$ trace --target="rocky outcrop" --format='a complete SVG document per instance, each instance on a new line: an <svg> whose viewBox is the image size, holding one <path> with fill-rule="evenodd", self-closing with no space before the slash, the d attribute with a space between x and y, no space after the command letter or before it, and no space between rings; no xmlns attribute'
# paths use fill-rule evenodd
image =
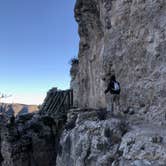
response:
<svg viewBox="0 0 166 166"><path fill-rule="evenodd" d="M165 100L166 96L166 78L165 80L166 72L166 51L166 0L109 0L77 0L75 8L75 18L79 25L80 45L79 53L78 57L79 61L79 65L76 78L77 86L76 90L77 92L79 106L83 107L100 108L106 108L106 103L105 96L103 92L105 88L105 84L102 80L103 76L114 72L121 84L121 88L122 88L120 101L122 110L125 111L129 109L133 109L139 113L145 113L147 120L156 122L165 121L165 110L166 104Z"/></svg>
<svg viewBox="0 0 166 166"><path fill-rule="evenodd" d="M79 64L79 60L75 58L74 58L71 63L71 67L70 72L71 79L70 86L72 90L73 88L73 99L74 107L79 107L79 84L78 86L79 81L78 74Z"/></svg>
<svg viewBox="0 0 166 166"><path fill-rule="evenodd" d="M129 132L122 138L122 141L119 149L123 154L122 153L123 161L121 158L121 162L123 166L133 165L136 166L162 166L166 165L166 147L165 149L166 143L166 134L165 127L163 127L155 125L154 126L150 124L142 124L140 125L133 125Z"/></svg>
<svg viewBox="0 0 166 166"><path fill-rule="evenodd" d="M104 110L88 110L84 109L82 110L78 109L76 110L70 110L68 114L68 118L65 129L62 134L60 140L60 150L58 154L57 161L57 166L62 166L60 165L69 166L162 166L166 165L166 129L163 125L163 127L146 123L140 120L135 121L127 118L121 115L112 116L109 112L105 112Z"/></svg>
<svg viewBox="0 0 166 166"><path fill-rule="evenodd" d="M103 87L103 83L101 79L96 75L101 75L102 73L102 65L101 61L103 49L102 44L103 46L103 31L100 16L99 4L92 0L87 0L85 1L79 0L76 2L75 11L75 17L79 25L80 44L79 59L79 64L77 76L76 78L78 83L78 92L77 96L79 96L78 99L78 105L82 107L100 107L104 103L105 99L102 92ZM75 86L71 88L75 89ZM96 58L99 57L101 58Z"/></svg>
<svg viewBox="0 0 166 166"><path fill-rule="evenodd" d="M119 150L120 142L121 144L121 139L127 130L127 126L122 119L114 117L115 118L110 118L108 113L104 111L100 110L71 110L68 115L68 120L66 125L66 129L63 133L60 140L60 144L61 150L58 155L57 162L57 166L92 166L96 165L97 166L101 165L106 166L118 162L118 160L122 154Z"/></svg>
<svg viewBox="0 0 166 166"><path fill-rule="evenodd" d="M11 119L6 121L5 117L1 117L1 135L0 140L1 150L0 157L1 155L0 161L2 166L39 166L37 165L44 166L56 166L56 158L59 146L58 142L64 121L64 120L59 117L59 119L53 118L46 116L42 116L39 114L27 114L25 115L20 115L15 119Z"/></svg>

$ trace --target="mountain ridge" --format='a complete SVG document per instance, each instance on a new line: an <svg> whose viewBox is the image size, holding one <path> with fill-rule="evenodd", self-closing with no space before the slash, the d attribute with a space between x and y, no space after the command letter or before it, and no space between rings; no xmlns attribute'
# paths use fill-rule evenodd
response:
<svg viewBox="0 0 166 166"><path fill-rule="evenodd" d="M15 116L18 114L22 114L35 112L38 111L38 105L33 105L33 104L31 105L19 103L0 103L0 112L4 112L6 113L11 112L9 113L11 116L12 112L13 112Z"/></svg>

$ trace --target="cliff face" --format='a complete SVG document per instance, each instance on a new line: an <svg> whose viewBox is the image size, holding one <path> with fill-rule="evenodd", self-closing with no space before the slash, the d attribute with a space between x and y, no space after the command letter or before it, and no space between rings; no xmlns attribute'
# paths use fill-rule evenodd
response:
<svg viewBox="0 0 166 166"><path fill-rule="evenodd" d="M46 116L42 116L37 113L32 113L30 114L22 115L18 116L15 120L13 119L7 120L5 116L0 116L0 133L1 131L0 140L0 165L3 166L39 166L37 165L44 166L56 166L56 157L58 152L59 146L58 141L59 143L59 135L61 131L62 126L64 123L61 118L57 119Z"/></svg>
<svg viewBox="0 0 166 166"><path fill-rule="evenodd" d="M120 102L121 108L124 111L132 109L139 113L146 113L147 120L160 121L165 117L166 99L166 65L165 67L166 59L166 0L85 0L77 0L75 8L75 17L79 27L80 43L79 56L78 54L79 61L78 70L74 80L72 80L71 85L73 81L77 82L77 90L73 85L72 87L75 91L75 95L78 96L78 105L84 107L99 108L106 107L106 103L105 96L103 92L106 87L105 83L102 80L103 75L107 75L107 73L115 73L118 81L120 81L122 90Z"/></svg>

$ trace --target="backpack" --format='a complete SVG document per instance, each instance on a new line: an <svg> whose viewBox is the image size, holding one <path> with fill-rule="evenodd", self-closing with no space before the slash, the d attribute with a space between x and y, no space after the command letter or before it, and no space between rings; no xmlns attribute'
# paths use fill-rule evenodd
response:
<svg viewBox="0 0 166 166"><path fill-rule="evenodd" d="M120 94L120 86L119 82L115 81L114 84L114 89L111 89L111 93L114 94Z"/></svg>

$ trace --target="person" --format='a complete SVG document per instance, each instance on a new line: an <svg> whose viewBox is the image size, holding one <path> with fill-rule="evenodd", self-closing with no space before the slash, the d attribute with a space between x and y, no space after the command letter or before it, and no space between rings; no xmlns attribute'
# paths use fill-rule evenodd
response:
<svg viewBox="0 0 166 166"><path fill-rule="evenodd" d="M109 91L111 95L109 98L109 102L108 100L106 101L110 103L108 103L107 108L107 110L112 112L113 114L114 112L114 104L116 103L118 107L119 110L119 108L120 102L119 104L120 97L120 90L121 92L120 85L120 84L117 80L116 82L116 78L115 75L112 75L109 80L108 83L107 88L104 92L106 95Z"/></svg>

